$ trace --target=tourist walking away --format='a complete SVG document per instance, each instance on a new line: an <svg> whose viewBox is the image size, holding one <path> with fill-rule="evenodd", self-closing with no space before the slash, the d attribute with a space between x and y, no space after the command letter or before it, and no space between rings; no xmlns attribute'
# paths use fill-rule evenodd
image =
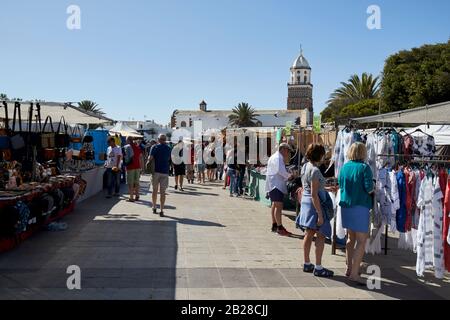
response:
<svg viewBox="0 0 450 320"><path fill-rule="evenodd" d="M288 193L287 186L287 182L289 178L289 174L286 169L286 163L289 159L291 147L285 143L281 143L278 150L269 158L267 167L266 192L272 203L271 209L272 219L272 232L276 232L282 236L289 236L292 234L286 230L282 224L282 214L284 199L285 195Z"/></svg>
<svg viewBox="0 0 450 320"><path fill-rule="evenodd" d="M227 158L227 176L229 177L230 181L230 188L229 186L230 193L230 197L234 196L239 197L238 186L238 179L239 169L237 149L234 149L229 151Z"/></svg>
<svg viewBox="0 0 450 320"><path fill-rule="evenodd" d="M211 137L209 143L207 147L207 153L208 157L206 160L207 177L209 182L214 182L216 178L216 173L218 165L215 156L215 150L216 146L214 137Z"/></svg>
<svg viewBox="0 0 450 320"><path fill-rule="evenodd" d="M108 190L107 198L111 198L114 190L114 196L119 196L120 190L120 181L122 162L122 149L116 145L116 141L115 137L111 137L108 139L107 160L105 163L107 179L107 192Z"/></svg>
<svg viewBox="0 0 450 320"><path fill-rule="evenodd" d="M195 173L194 169L195 155L194 149L194 145L192 144L189 149L189 155L190 163L188 164L186 164L187 177L188 183L193 184L194 184Z"/></svg>
<svg viewBox="0 0 450 320"><path fill-rule="evenodd" d="M360 268L364 255L365 247L369 234L370 217L369 212L373 205L372 195L374 190L373 175L369 166L364 163L367 158L367 149L363 143L358 142L353 144L350 148L347 155L349 162L345 164L341 170L338 178L338 182L340 189L341 200L340 200L342 223L343 228L347 229L348 237L346 246L347 268L346 276L356 283L364 285L367 284L360 278Z"/></svg>
<svg viewBox="0 0 450 320"><path fill-rule="evenodd" d="M154 171L152 182L153 191L152 196L153 213L157 215L157 202L158 190L160 193L160 216L163 217L164 216L164 212L166 196L166 191L168 187L169 181L169 161L171 157L171 148L167 145L166 141L167 139L165 135L161 134L158 139L158 144L154 146L151 150L150 161L154 161L155 166Z"/></svg>
<svg viewBox="0 0 450 320"><path fill-rule="evenodd" d="M131 202L138 201L140 197L139 193L140 191L140 181L141 169L143 166L142 152L141 147L134 143L133 138L129 137L127 139L127 144L125 147L124 161L126 166L127 172L127 182L129 190L129 197L128 201Z"/></svg>
<svg viewBox="0 0 450 320"><path fill-rule="evenodd" d="M181 140L174 146L173 151L178 157L178 159L174 162L172 157L172 162L174 167L175 179L175 190L181 189L180 190L180 191L184 191L183 187L184 177L186 174L186 166L184 158L184 144L183 140Z"/></svg>
<svg viewBox="0 0 450 320"><path fill-rule="evenodd" d="M203 157L204 149L204 145L202 144L197 144L195 147L195 169L197 172L197 179L199 184L204 184L205 182L205 167L206 169L205 163Z"/></svg>
<svg viewBox="0 0 450 320"><path fill-rule="evenodd" d="M303 166L301 171L303 190L300 215L297 220L297 225L306 232L304 239L304 262L303 271L307 273L313 273L318 277L330 277L334 276L334 272L323 267L322 264L322 257L326 238L331 238L331 225L327 215L322 208L321 196L328 195L325 189L325 179L320 171L319 167L326 153L325 148L321 145L313 144L308 147L306 154L307 163ZM316 235L315 248L316 265L312 264L310 260L310 253L313 240Z"/></svg>

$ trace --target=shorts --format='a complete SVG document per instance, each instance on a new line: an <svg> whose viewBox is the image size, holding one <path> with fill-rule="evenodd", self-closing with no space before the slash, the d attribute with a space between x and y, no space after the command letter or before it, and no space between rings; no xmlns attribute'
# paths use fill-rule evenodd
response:
<svg viewBox="0 0 450 320"><path fill-rule="evenodd" d="M269 192L269 197L272 202L283 202L285 195L278 189L276 188Z"/></svg>
<svg viewBox="0 0 450 320"><path fill-rule="evenodd" d="M181 164L179 165L174 165L175 176L185 176L186 174L186 168L185 164Z"/></svg>
<svg viewBox="0 0 450 320"><path fill-rule="evenodd" d="M169 175L155 172L153 175L152 180L153 191L154 190L155 190L159 187L160 192L162 193L166 191L168 187L169 183Z"/></svg>
<svg viewBox="0 0 450 320"><path fill-rule="evenodd" d="M135 169L131 170L127 170L127 184L132 187L138 187L140 182L140 170L138 169Z"/></svg>
<svg viewBox="0 0 450 320"><path fill-rule="evenodd" d="M195 167L197 172L201 172L205 171L205 164L196 164Z"/></svg>

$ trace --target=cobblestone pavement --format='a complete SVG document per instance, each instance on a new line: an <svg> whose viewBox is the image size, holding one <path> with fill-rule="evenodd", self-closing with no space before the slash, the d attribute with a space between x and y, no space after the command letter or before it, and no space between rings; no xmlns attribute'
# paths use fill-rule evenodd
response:
<svg viewBox="0 0 450 320"><path fill-rule="evenodd" d="M233 299L425 299L441 299L450 297L450 282L448 277L443 281L435 280L431 273L419 281L415 274L415 255L410 252L394 249L390 250L388 256L368 256L365 263L380 265L382 279L381 290L370 290L365 287L355 287L344 278L345 267L344 252L338 251L338 255L332 257L330 245L326 245L323 264L337 273L333 279L319 279L300 270L302 253L301 231L295 229L293 213L287 212L284 221L285 228L296 233L296 237L281 237L270 232L271 222L269 209L258 202L247 199L230 198L219 184L186 185L184 192L176 192L172 187L168 192L168 206L164 219L151 213L150 206L151 194L148 190L149 177L143 177L141 201L132 204L121 199L106 199L102 193L79 205L73 214L63 220L69 224L69 229L63 232L40 232L13 251L0 255L0 299ZM70 264L81 267L81 290L68 290L66 284L69 275L65 272ZM390 248L396 247L396 239L390 241Z"/></svg>

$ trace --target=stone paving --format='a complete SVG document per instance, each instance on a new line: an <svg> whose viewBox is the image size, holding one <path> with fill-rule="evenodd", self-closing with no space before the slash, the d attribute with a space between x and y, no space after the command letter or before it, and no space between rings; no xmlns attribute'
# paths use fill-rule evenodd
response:
<svg viewBox="0 0 450 320"><path fill-rule="evenodd" d="M168 207L164 218L152 214L149 207L151 194L148 190L149 177L142 177L142 191L144 195L138 203L130 203L120 199L106 199L100 194L78 206L73 214L63 220L69 224L69 229L63 232L40 232L13 251L0 255L0 299L140 299L144 300L179 299L183 300L222 299L361 299L365 300L382 299L441 299L450 298L450 282L448 277L442 281L434 279L430 272L420 281L415 274L415 255L410 252L394 249L390 250L388 256L368 256L365 263L381 265L382 278L381 291L352 286L344 277L345 267L345 254L339 250L336 256L331 256L331 245L326 245L323 264L337 273L333 279L319 279L301 271L302 257L301 231L295 229L293 213L287 212L283 222L287 229L296 233L296 238L281 237L270 232L271 222L269 209L260 203L247 199L230 198L219 184L187 185L184 192L176 192L172 187L168 192ZM81 268L81 290L68 290L66 268L74 264ZM390 244L392 248L396 247L394 238Z"/></svg>

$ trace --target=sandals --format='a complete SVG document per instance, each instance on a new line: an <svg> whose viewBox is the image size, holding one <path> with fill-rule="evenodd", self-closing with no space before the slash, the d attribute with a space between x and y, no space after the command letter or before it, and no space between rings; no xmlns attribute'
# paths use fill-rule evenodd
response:
<svg viewBox="0 0 450 320"><path fill-rule="evenodd" d="M315 269L314 272L314 276L324 278L330 278L334 276L334 272L325 268L323 268L320 270Z"/></svg>

